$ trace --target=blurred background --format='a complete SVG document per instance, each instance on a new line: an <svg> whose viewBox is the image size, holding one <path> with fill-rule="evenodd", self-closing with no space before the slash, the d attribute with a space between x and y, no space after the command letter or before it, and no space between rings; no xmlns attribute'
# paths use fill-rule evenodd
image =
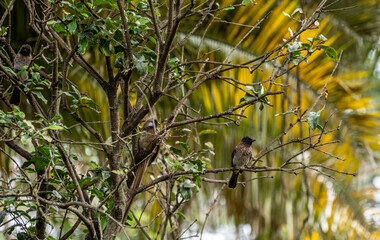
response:
<svg viewBox="0 0 380 240"><path fill-rule="evenodd" d="M341 122L340 131L326 137L325 141L336 139L341 143L327 146L322 149L346 160L339 160L316 151L306 152L298 159L311 164L322 164L341 171L359 173L356 177L328 172L335 180L313 171L308 171L296 176L285 173L245 174L246 180L261 176L273 176L275 179L261 179L250 182L244 187L240 187L234 190L223 190L207 222L206 229L215 232L217 239L233 239L230 233L237 234L238 239L379 239L380 215L380 186L379 149L379 66L380 1L328 1L326 11L321 17L319 28L302 34L299 41L307 42L306 38L322 34L328 39L325 44L333 47L339 52L344 51L337 71L327 85L328 99L323 104L318 104L315 110L320 110L325 106L320 119L322 123L335 111L327 126L331 130ZM212 128L218 132L213 136L200 137L203 141L210 140L215 146L214 168L229 165L231 151L243 136L248 135L258 140L254 144L257 152L286 128L297 117L291 115L277 116L275 115L289 111L295 106L300 106L302 112L311 106L332 72L335 62L328 58L321 51L313 54L307 63L303 62L288 75L283 77L282 82L291 85L286 90L285 96L269 97L273 108L265 106L262 111L258 105L246 112L248 118L243 120L240 126L233 126ZM235 9L221 13L208 30L198 34L207 36L200 47L200 40L195 37L188 42L195 49L201 47L204 53L219 48L219 52L207 56L211 59L221 60L249 30L245 25L254 25L270 11L269 17L242 43L234 56L233 62L244 62L268 51L279 45L283 38L289 37L289 27L293 32L299 25L283 13L291 14L300 6L306 15L312 11L320 1L285 1L256 1L257 5L251 7ZM205 111L221 111L238 102L245 94L225 83L212 82L202 88L201 93ZM245 70L231 71L225 75L250 83L268 79L272 72L273 67L269 65L252 74ZM201 190L203 198L191 202L191 209L202 209L204 216L222 187L215 184L215 188L206 187ZM286 148L269 154L260 165L279 166L290 156L300 150L301 146L295 144ZM284 137L283 141L308 135L307 124ZM232 21L243 25L227 24L222 20Z"/></svg>
<svg viewBox="0 0 380 240"><path fill-rule="evenodd" d="M326 11L321 16L318 29L305 32L298 41L306 42L308 38L322 34L328 39L326 44L343 53L338 69L328 84L328 98L317 105L315 110L320 110L325 106L320 118L322 124L334 112L327 125L327 129L334 129L341 123L339 132L324 136L324 141L340 140L339 144L327 145L322 149L345 160L340 160L316 151L305 152L299 159L305 163L322 164L340 171L359 173L356 177L326 171L333 179L314 171L306 171L296 176L285 173L245 173L241 180L246 179L248 183L233 190L223 188L221 184L205 183L181 211L187 217L180 225L184 229L192 225L183 237L194 235L202 229L207 213L212 209L204 228L203 239L380 239L380 191L379 144L380 63L379 59L380 29L380 0L355 0L328 1ZM215 154L210 156L212 168L229 167L231 152L242 137L248 135L257 140L254 144L256 152L281 133L285 127L297 119L294 115L275 115L289 111L297 105L303 111L311 107L331 73L336 63L319 50L311 56L308 63L303 62L289 74L282 76L282 82L289 84L288 88L277 88L286 92L285 96L269 97L272 107L266 106L261 111L259 105L249 108L240 126L231 125L227 126L201 125L192 126L192 133L183 139L195 150L203 148L205 143L212 143ZM211 60L222 60L250 29L247 25L254 25L270 12L266 20L245 39L230 59L235 63L241 63L260 55L278 46L289 34L289 28L295 32L299 24L284 13L291 14L299 7L308 15L320 1L268 0L254 2L250 7L240 7L220 12L216 18L209 20L210 27L200 28L193 37L187 40L184 50L178 52L178 59L194 59L200 53ZM192 95L190 101L193 106L206 114L222 111L239 102L245 93L224 82L210 81ZM28 27L28 13L22 1L16 1L11 24L12 46L16 51L24 43L34 44L38 36ZM76 66L70 70L70 76L81 91L86 91L89 96L101 106L106 106L106 100L100 93L100 87ZM266 155L258 165L277 167L302 148L299 144L292 144ZM246 70L229 71L224 74L243 82L252 83L265 80L272 74L273 66L269 64L251 74ZM101 74L105 74L104 59L95 49L84 55ZM175 102L165 100L156 105L158 118L163 120L170 114ZM294 129L281 140L286 141L308 135L308 128L305 124ZM14 169L8 158L1 152L0 161L2 177ZM84 164L97 159L98 152L87 148L80 157ZM103 111L100 115L84 111L87 121L107 121L107 112ZM197 19L193 18L181 24L179 38L191 30ZM96 126L98 131L109 136L107 124ZM228 179L228 173L206 177L220 179ZM216 1L223 6L242 1ZM273 176L273 179L260 179L249 181L252 177ZM95 140L84 133L79 140ZM2 5L0 13L3 13L8 1L0 1ZM32 111L23 105L23 112Z"/></svg>

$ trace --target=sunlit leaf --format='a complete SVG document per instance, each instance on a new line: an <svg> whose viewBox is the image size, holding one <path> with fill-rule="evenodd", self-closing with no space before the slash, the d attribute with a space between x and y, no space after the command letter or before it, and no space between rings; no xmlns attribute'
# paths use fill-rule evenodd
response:
<svg viewBox="0 0 380 240"><path fill-rule="evenodd" d="M78 45L78 52L79 54L83 54L85 52L88 45L88 40L86 38L82 38L84 39L81 39Z"/></svg>
<svg viewBox="0 0 380 240"><path fill-rule="evenodd" d="M337 61L338 57L337 59L337 54L335 49L329 46L322 45L321 47L325 52L327 56L331 59L335 61Z"/></svg>
<svg viewBox="0 0 380 240"><path fill-rule="evenodd" d="M319 112L309 112L307 116L307 122L312 130L315 130L318 126L318 120L320 116L321 111L317 111Z"/></svg>
<svg viewBox="0 0 380 240"><path fill-rule="evenodd" d="M70 34L74 34L76 32L77 28L77 24L75 21L70 23L67 25L68 30Z"/></svg>
<svg viewBox="0 0 380 240"><path fill-rule="evenodd" d="M198 135L201 136L201 135L212 134L216 134L217 132L217 131L210 129L207 129L200 131Z"/></svg>
<svg viewBox="0 0 380 240"><path fill-rule="evenodd" d="M141 76L146 74L147 73L147 69L148 63L145 59L144 55L138 54L133 55L134 59L133 60L135 66L138 71L138 72Z"/></svg>
<svg viewBox="0 0 380 240"><path fill-rule="evenodd" d="M42 129L45 130L65 130L65 128L61 126L55 125L51 125Z"/></svg>

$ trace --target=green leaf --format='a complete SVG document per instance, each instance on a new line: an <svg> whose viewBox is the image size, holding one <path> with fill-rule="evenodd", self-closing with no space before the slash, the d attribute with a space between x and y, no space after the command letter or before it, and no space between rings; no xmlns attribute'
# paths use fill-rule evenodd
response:
<svg viewBox="0 0 380 240"><path fill-rule="evenodd" d="M81 94L79 90L73 85L72 84L72 88L79 98L80 96L81 98Z"/></svg>
<svg viewBox="0 0 380 240"><path fill-rule="evenodd" d="M179 62L180 60L176 57L172 58L171 57L168 61L169 66L172 67L176 66Z"/></svg>
<svg viewBox="0 0 380 240"><path fill-rule="evenodd" d="M111 41L108 41L106 42L102 45L101 45L100 49L103 54L107 56L110 56L114 54L115 52L115 50L113 46Z"/></svg>
<svg viewBox="0 0 380 240"><path fill-rule="evenodd" d="M105 227L107 226L108 220L109 218L106 216L105 216L101 218L101 227L104 232Z"/></svg>
<svg viewBox="0 0 380 240"><path fill-rule="evenodd" d="M62 116L60 115L56 115L51 119L49 120L52 121L57 121L62 119Z"/></svg>
<svg viewBox="0 0 380 240"><path fill-rule="evenodd" d="M21 111L16 107L14 107L14 113L18 121L19 120L24 119L25 117L25 113Z"/></svg>
<svg viewBox="0 0 380 240"><path fill-rule="evenodd" d="M244 90L251 91L254 93L257 93L256 89L252 86L248 86L244 87Z"/></svg>
<svg viewBox="0 0 380 240"><path fill-rule="evenodd" d="M196 187L197 185L200 189L202 181L202 180L200 176L194 176Z"/></svg>
<svg viewBox="0 0 380 240"><path fill-rule="evenodd" d="M182 195L185 199L190 199L192 196L192 192L191 188L192 188L196 185L193 183L188 179L187 179L182 183L180 185L180 191Z"/></svg>
<svg viewBox="0 0 380 240"><path fill-rule="evenodd" d="M190 149L188 145L186 144L188 143L177 141L176 140L176 144L177 144L183 149L184 149L187 154L190 152Z"/></svg>
<svg viewBox="0 0 380 240"><path fill-rule="evenodd" d="M207 142L206 141L205 146L212 150L214 149L214 147L212 143L213 142Z"/></svg>
<svg viewBox="0 0 380 240"><path fill-rule="evenodd" d="M264 108L264 105L265 104L261 103L259 108L261 112Z"/></svg>
<svg viewBox="0 0 380 240"><path fill-rule="evenodd" d="M150 36L146 36L146 38L147 38L152 42L155 44L156 44L156 39L154 39L154 38Z"/></svg>
<svg viewBox="0 0 380 240"><path fill-rule="evenodd" d="M194 183L193 183L188 179L187 178L183 184L184 187L187 188L191 188L195 186Z"/></svg>
<svg viewBox="0 0 380 240"><path fill-rule="evenodd" d="M106 18L105 24L106 30L110 32L112 30L112 26L111 19L110 18Z"/></svg>
<svg viewBox="0 0 380 240"><path fill-rule="evenodd" d="M49 157L51 155L51 151L49 147L50 146L44 145L37 147L38 152L43 155L47 157Z"/></svg>
<svg viewBox="0 0 380 240"><path fill-rule="evenodd" d="M65 26L62 22L58 21L53 25L53 30L58 33L64 33L65 31Z"/></svg>
<svg viewBox="0 0 380 240"><path fill-rule="evenodd" d="M32 91L32 92L36 97L40 99L46 104L47 104L47 100L43 95L41 92L37 91Z"/></svg>
<svg viewBox="0 0 380 240"><path fill-rule="evenodd" d="M69 14L65 15L65 16L63 20L64 21L72 21L74 16L73 14Z"/></svg>
<svg viewBox="0 0 380 240"><path fill-rule="evenodd" d="M80 181L80 185L82 189L85 189L94 184L99 181L98 180L97 178L90 179L92 178L84 178L86 179L81 179ZM121 170L114 170L117 171L123 171Z"/></svg>
<svg viewBox="0 0 380 240"><path fill-rule="evenodd" d="M182 220L186 220L186 216L182 213L180 212L176 212L176 213Z"/></svg>
<svg viewBox="0 0 380 240"><path fill-rule="evenodd" d="M231 7L229 7L224 8L222 9L226 11L235 9L234 6L230 6Z"/></svg>
<svg viewBox="0 0 380 240"><path fill-rule="evenodd" d="M117 8L117 5L110 3L114 1L110 0L96 0L95 2L94 0L93 6L96 6L104 4L104 5L108 5L112 7Z"/></svg>
<svg viewBox="0 0 380 240"><path fill-rule="evenodd" d="M74 22L71 22L71 23L67 25L68 30L70 34L74 34L76 32L77 28L77 24L74 20Z"/></svg>
<svg viewBox="0 0 380 240"><path fill-rule="evenodd" d="M34 162L36 171L39 172L41 172L44 168L48 166L49 162L49 159L47 157L39 155L32 157L31 161Z"/></svg>
<svg viewBox="0 0 380 240"><path fill-rule="evenodd" d="M182 154L181 150L178 149L174 147L170 147L170 151L171 151L175 154L180 155L178 156L182 156Z"/></svg>
<svg viewBox="0 0 380 240"><path fill-rule="evenodd" d="M62 199L62 196L58 191L54 190L52 191L52 195L59 199Z"/></svg>
<svg viewBox="0 0 380 240"><path fill-rule="evenodd" d="M217 131L210 129L206 129L204 130L203 130L198 134L199 136L209 134L216 134L217 132Z"/></svg>
<svg viewBox="0 0 380 240"><path fill-rule="evenodd" d="M317 111L319 112L309 112L307 116L307 122L312 130L315 130L318 126L318 121L320 114L321 111Z"/></svg>
<svg viewBox="0 0 380 240"><path fill-rule="evenodd" d="M321 34L313 38L314 42L316 40L323 42L327 41L327 38L323 35Z"/></svg>
<svg viewBox="0 0 380 240"><path fill-rule="evenodd" d="M0 199L4 201L4 206L10 206L13 202L14 204L14 202L16 198L14 197L3 197L5 198L0 198Z"/></svg>
<svg viewBox="0 0 380 240"><path fill-rule="evenodd" d="M131 211L129 211L126 222L124 224L128 226L132 226L132 224L130 222L134 219Z"/></svg>
<svg viewBox="0 0 380 240"><path fill-rule="evenodd" d="M338 60L336 50L333 48L329 46L322 45L321 47L325 52L326 55L331 59L335 61L337 61Z"/></svg>
<svg viewBox="0 0 380 240"><path fill-rule="evenodd" d="M292 111L290 111L283 113L275 114L275 116L278 116L290 114L296 114Z"/></svg>
<svg viewBox="0 0 380 240"><path fill-rule="evenodd" d="M0 28L0 36L4 37L8 34L7 33L8 28L3 26Z"/></svg>
<svg viewBox="0 0 380 240"><path fill-rule="evenodd" d="M116 68L123 69L125 65L125 61L124 61L123 57L119 56L115 59L114 67L115 66Z"/></svg>
<svg viewBox="0 0 380 240"><path fill-rule="evenodd" d="M188 188L184 188L182 185L180 188L180 191L182 195L185 199L191 199L192 195L192 190Z"/></svg>
<svg viewBox="0 0 380 240"><path fill-rule="evenodd" d="M88 45L88 40L86 38L82 38L84 39L81 39L78 45L78 52L79 54L83 54L85 52Z"/></svg>
<svg viewBox="0 0 380 240"><path fill-rule="evenodd" d="M55 125L51 125L42 129L43 130L65 130L65 128L61 126Z"/></svg>
<svg viewBox="0 0 380 240"><path fill-rule="evenodd" d="M0 225L2 225L2 223L7 213L8 212L3 211L0 211Z"/></svg>
<svg viewBox="0 0 380 240"><path fill-rule="evenodd" d="M149 65L148 66L148 72L150 73L154 72L155 69L153 69L155 68Z"/></svg>
<svg viewBox="0 0 380 240"><path fill-rule="evenodd" d="M120 170L112 170L112 172L118 175L120 175L124 174L124 173L123 169L118 169Z"/></svg>
<svg viewBox="0 0 380 240"><path fill-rule="evenodd" d="M15 76L17 76L17 74L10 68L6 66L3 66L4 69L8 72Z"/></svg>
<svg viewBox="0 0 380 240"><path fill-rule="evenodd" d="M17 234L17 240L29 240L30 239L29 235L25 232L20 232L18 233Z"/></svg>
<svg viewBox="0 0 380 240"><path fill-rule="evenodd" d="M48 25L52 25L56 23L56 21L54 20L49 21L47 23Z"/></svg>
<svg viewBox="0 0 380 240"><path fill-rule="evenodd" d="M117 29L114 34L114 39L117 41L122 41L123 39L123 34L121 30L119 29Z"/></svg>
<svg viewBox="0 0 380 240"><path fill-rule="evenodd" d="M244 97L245 100L248 101L252 100L256 98L254 95L247 93L246 93Z"/></svg>
<svg viewBox="0 0 380 240"><path fill-rule="evenodd" d="M47 135L42 135L42 136L44 139L45 140L50 143L54 140L49 136Z"/></svg>
<svg viewBox="0 0 380 240"><path fill-rule="evenodd" d="M141 77L147 73L148 67L148 62L146 61L144 56L139 54L135 54L133 57L133 61Z"/></svg>

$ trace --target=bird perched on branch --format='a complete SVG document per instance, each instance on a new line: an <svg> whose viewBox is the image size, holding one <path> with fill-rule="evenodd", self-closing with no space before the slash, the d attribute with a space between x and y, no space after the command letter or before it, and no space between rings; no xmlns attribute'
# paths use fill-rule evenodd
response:
<svg viewBox="0 0 380 240"><path fill-rule="evenodd" d="M16 72L17 73L22 70L23 70L25 66L29 66L32 60L32 56L31 53L32 49L30 45L26 44L21 47L14 60L14 68ZM12 104L19 105L20 103L20 97L21 93L20 89L16 86L15 86L12 94L10 99L10 103ZM25 71L20 74L20 79L21 81L25 81L28 79L29 75L27 71Z"/></svg>
<svg viewBox="0 0 380 240"><path fill-rule="evenodd" d="M252 149L251 145L255 140L247 136L243 138L242 139L239 144L235 147L232 153L232 155L231 164L234 169L230 178L228 185L229 188L235 188L237 184L238 177L241 172L241 170L235 170L235 168L240 167L247 165L250 160L252 156Z"/></svg>
<svg viewBox="0 0 380 240"><path fill-rule="evenodd" d="M131 167L136 168L130 172L132 173L128 175L128 179L127 184L130 190L137 189L140 185L145 172L147 167L155 160L158 154L159 150L158 140L157 135L157 129L160 124L156 119L148 119L144 124L141 130L141 134L138 139L137 143L137 147L134 151L134 161ZM130 209L133 202L134 196L132 196L128 201L126 207L122 223L124 223L128 215Z"/></svg>
<svg viewBox="0 0 380 240"><path fill-rule="evenodd" d="M142 128L142 133L139 139L138 144L138 151L135 155L135 164L139 163L146 158L147 154L149 154L154 153L150 157L148 162L148 166L154 161L159 151L155 152L151 152L154 150L155 146L155 142L157 139L157 134L156 136L157 129L160 124L156 119L148 119L144 124Z"/></svg>

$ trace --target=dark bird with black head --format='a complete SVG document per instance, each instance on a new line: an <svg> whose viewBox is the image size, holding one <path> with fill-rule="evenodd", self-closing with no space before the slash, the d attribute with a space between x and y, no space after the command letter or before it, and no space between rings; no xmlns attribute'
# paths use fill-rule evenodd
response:
<svg viewBox="0 0 380 240"><path fill-rule="evenodd" d="M32 49L30 45L26 44L21 47L14 60L14 68L16 72L17 73L22 70L23 70L25 66L29 66L32 60L32 54L31 56ZM20 104L20 100L21 90L16 86L15 86L12 94L10 99L10 103L15 105L19 105ZM20 74L20 81L24 82L28 79L29 75L27 71L25 71Z"/></svg>
<svg viewBox="0 0 380 240"><path fill-rule="evenodd" d="M230 178L228 185L229 188L234 188L238 185L237 184L238 177L241 172L241 170L234 170L238 167L241 167L246 166L249 162L252 156L252 149L251 145L255 140L247 136L243 138L242 139L239 144L235 147L232 153L231 164L231 165L234 169Z"/></svg>

